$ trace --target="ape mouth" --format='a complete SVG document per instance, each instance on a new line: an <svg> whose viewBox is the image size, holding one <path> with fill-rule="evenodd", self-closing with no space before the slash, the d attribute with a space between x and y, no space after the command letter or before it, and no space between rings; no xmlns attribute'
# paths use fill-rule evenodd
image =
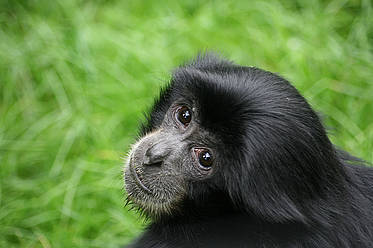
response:
<svg viewBox="0 0 373 248"><path fill-rule="evenodd" d="M138 186L147 193L150 194L153 192L145 186L141 180L136 169L134 167L132 161L132 157L131 157L129 165L131 174L135 181Z"/></svg>

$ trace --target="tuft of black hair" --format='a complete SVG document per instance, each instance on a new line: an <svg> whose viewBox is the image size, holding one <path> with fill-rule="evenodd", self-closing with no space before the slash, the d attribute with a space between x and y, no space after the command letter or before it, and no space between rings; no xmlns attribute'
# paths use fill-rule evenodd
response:
<svg viewBox="0 0 373 248"><path fill-rule="evenodd" d="M158 219L149 226L147 230L131 247L365 247L373 247L373 169L366 166L364 162L335 147L329 139L319 117L303 97L287 80L276 74L253 67L240 66L211 53L204 53L173 71L172 79L162 90L140 131L141 136L158 128L172 103L181 99L197 108L200 116L199 123L201 128L213 134L218 141L216 145L222 165L209 180L191 182L188 199L184 201L182 210L174 215Z"/></svg>

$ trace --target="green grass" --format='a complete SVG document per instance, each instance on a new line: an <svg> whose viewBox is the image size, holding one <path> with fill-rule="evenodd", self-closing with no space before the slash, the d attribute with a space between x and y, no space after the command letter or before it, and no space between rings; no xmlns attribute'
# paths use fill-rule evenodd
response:
<svg viewBox="0 0 373 248"><path fill-rule="evenodd" d="M202 4L192 1L103 1L75 1L71 0L49 1L28 1L2 0L0 4L0 247L117 247L128 242L141 231L143 224L141 219L124 207L124 195L121 176L122 158L135 138L138 122L163 83L167 81L170 69L196 54L199 50L210 49L218 51L241 64L256 66L282 74L299 89L317 110L325 114L325 123L332 128L330 136L334 143L355 155L373 163L373 8L370 0L356 1L335 0L330 2L318 0L302 1L207 1Z"/></svg>

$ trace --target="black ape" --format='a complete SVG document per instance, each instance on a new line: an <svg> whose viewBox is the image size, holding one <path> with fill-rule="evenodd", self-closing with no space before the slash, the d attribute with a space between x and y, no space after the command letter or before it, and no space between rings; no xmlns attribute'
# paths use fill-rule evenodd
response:
<svg viewBox="0 0 373 248"><path fill-rule="evenodd" d="M152 223L141 237L129 246L142 248L199 247L373 247L373 170L363 166L359 160L335 148L328 138L319 118L306 101L289 82L277 75L257 68L240 66L211 55L200 55L193 62L175 69L170 83L161 93L141 130L141 137L132 149L125 170L125 182L129 200L140 208L152 219Z"/></svg>

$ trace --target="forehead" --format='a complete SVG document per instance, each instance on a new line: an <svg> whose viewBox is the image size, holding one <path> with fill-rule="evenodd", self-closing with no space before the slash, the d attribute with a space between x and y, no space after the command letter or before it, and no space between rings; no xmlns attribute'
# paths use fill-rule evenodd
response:
<svg viewBox="0 0 373 248"><path fill-rule="evenodd" d="M286 85L285 81L276 75L256 68L231 65L221 65L213 67L200 67L191 65L178 68L174 71L170 82L161 92L159 97L155 102L153 107L147 117L147 121L142 130L142 134L154 130L160 126L169 109L174 103L187 104L195 108L198 113L198 120L202 128L210 132L221 136L220 138L228 142L233 139L238 139L245 135L252 122L249 121L255 118L259 118L272 109L278 98L284 98L281 92Z"/></svg>
<svg viewBox="0 0 373 248"><path fill-rule="evenodd" d="M169 96L172 100L170 102L176 102L182 104L187 104L195 109L197 115L198 121L202 128L210 132L218 135L222 140L229 140L233 134L236 138L244 129L240 120L245 119L245 116L250 108L249 88L247 84L241 76L242 72L236 73L226 71L225 73L214 73L206 71L186 69L187 70L179 70L175 72L171 81Z"/></svg>

